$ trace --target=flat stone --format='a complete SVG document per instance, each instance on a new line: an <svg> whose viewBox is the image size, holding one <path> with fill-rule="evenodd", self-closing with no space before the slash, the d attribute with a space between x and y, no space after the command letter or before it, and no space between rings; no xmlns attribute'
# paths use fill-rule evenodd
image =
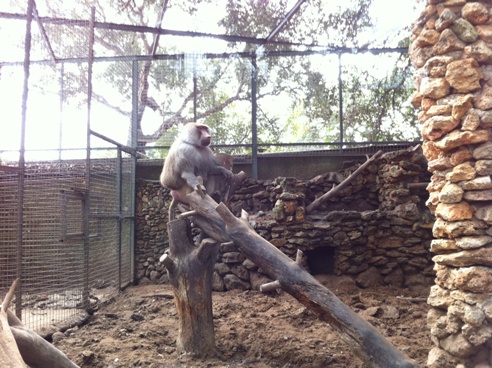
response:
<svg viewBox="0 0 492 368"><path fill-rule="evenodd" d="M455 240L449 239L433 239L431 242L431 249L430 247L431 252L438 254L443 253L449 253L449 251L453 251L461 249L456 245L456 244Z"/></svg>
<svg viewBox="0 0 492 368"><path fill-rule="evenodd" d="M451 222L446 221L438 217L434 223L433 229L433 233L434 237L439 238L447 238L454 239L462 236L469 235L484 235L484 229L488 228L488 225L479 221L470 220Z"/></svg>
<svg viewBox="0 0 492 368"><path fill-rule="evenodd" d="M492 189L492 180L490 176L480 176L468 181L464 181L460 183L460 186L465 190L479 190Z"/></svg>
<svg viewBox="0 0 492 368"><path fill-rule="evenodd" d="M465 250L460 252L448 254L440 254L432 258L433 262L440 264L453 267L459 267L482 266L492 266L492 250L489 248L480 248L473 250Z"/></svg>
<svg viewBox="0 0 492 368"><path fill-rule="evenodd" d="M439 203L435 211L435 215L447 221L453 222L456 221L468 220L472 219L474 211L471 205L466 202L461 202L459 203L455 203L449 204L443 203Z"/></svg>
<svg viewBox="0 0 492 368"><path fill-rule="evenodd" d="M457 246L462 249L467 250L472 249L479 248L491 243L492 241L492 236L484 235L480 236L469 236L457 238L455 240ZM490 251L490 258L492 261L492 248ZM489 253L485 252L484 255Z"/></svg>
<svg viewBox="0 0 492 368"><path fill-rule="evenodd" d="M486 142L489 140L489 134L488 130L484 130L480 129L475 131L465 131L453 130L448 134L438 141L434 142L434 148L435 148L445 153L452 149L459 147L459 146L475 144Z"/></svg>

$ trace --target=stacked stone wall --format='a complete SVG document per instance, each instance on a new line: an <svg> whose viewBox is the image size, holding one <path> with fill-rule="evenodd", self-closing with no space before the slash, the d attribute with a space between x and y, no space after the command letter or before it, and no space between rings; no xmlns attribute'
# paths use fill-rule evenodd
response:
<svg viewBox="0 0 492 368"><path fill-rule="evenodd" d="M490 131L492 124L492 5L490 1L440 0L428 0L426 8L414 26L410 54L413 64L417 68L416 87L413 102L420 110L419 118L422 124L423 152L429 162L428 168L432 175L427 204L437 218L433 230L431 249L435 256L436 284L432 287L429 302L432 307L427 318L434 346L429 353L428 367L492 367L492 179L492 146Z"/></svg>
<svg viewBox="0 0 492 368"><path fill-rule="evenodd" d="M428 182L427 164L420 150L387 152L372 164L337 196L332 198L311 214L305 214L305 206L344 180L358 166L351 166L346 169L321 175L309 180L297 180L293 178L278 178L274 180L246 180L232 199L231 207L236 216L243 209L250 213L252 225L258 233L294 260L298 249L305 253L307 269L321 255L326 263L326 270L319 269L319 261L309 271L352 276L362 288L377 284L413 287L430 284L434 277L429 249L432 236L431 230L434 219L425 205L427 198L426 186ZM158 182L140 180L137 187L137 256L138 278L142 281L163 281L167 278L164 267L157 261L168 245L166 226L169 194ZM246 289L257 288L263 283L270 281L262 271L230 245L224 245L220 250L214 274L214 290Z"/></svg>

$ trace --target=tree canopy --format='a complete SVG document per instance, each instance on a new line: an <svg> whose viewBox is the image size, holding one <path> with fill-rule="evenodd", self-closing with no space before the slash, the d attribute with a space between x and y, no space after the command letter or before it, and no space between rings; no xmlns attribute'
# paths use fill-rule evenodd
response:
<svg viewBox="0 0 492 368"><path fill-rule="evenodd" d="M213 127L215 144L251 144L251 113L253 62L257 64L258 138L260 143L333 142L370 142L419 139L416 114L408 102L413 86L412 77L413 71L405 51L393 51L389 48L408 46L410 24L384 36L375 32L381 19L373 8L381 0L308 0L301 4L293 16L276 33L272 33L298 1L291 0L190 0L186 1L118 0L111 2L100 0L79 0L79 5L68 10L56 1L47 2L47 9L39 9L51 15L76 19L84 18L90 5L95 4L97 21L171 29L198 33L179 37L175 33L160 35L152 32L118 31L108 28L95 28L95 55L137 56L142 55L168 55L168 58L143 58L139 61L138 110L139 145L169 145L179 125L197 119ZM99 103L130 119L132 86L131 63L115 59L97 68L97 76L112 90L106 94L107 88L94 88L93 98ZM87 64L79 63L77 67L64 70L64 99L83 101L81 97L85 91L79 87L87 84ZM67 42L67 30L50 23L47 32L57 52L67 55L77 54L78 43ZM217 35L241 37L240 41L222 37L203 37L203 32ZM258 42L268 38L269 42Z"/></svg>

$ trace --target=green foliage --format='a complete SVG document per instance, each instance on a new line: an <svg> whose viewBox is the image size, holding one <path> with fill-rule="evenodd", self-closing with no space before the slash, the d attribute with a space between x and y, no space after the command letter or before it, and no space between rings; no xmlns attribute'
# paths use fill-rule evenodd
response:
<svg viewBox="0 0 492 368"><path fill-rule="evenodd" d="M407 102L413 89L412 74L407 55L403 54L398 60L384 61L389 71L385 74L374 72L383 62L374 57L370 67L364 53L356 62L342 54L343 133L340 129L338 55L331 52L337 48L365 47L361 40L374 25L370 15L372 0L336 1L312 0L305 3L273 39L279 43L262 46L241 42L228 45L227 52L256 52L258 69L258 113L257 118L258 142L265 143L336 142L342 137L346 141L412 140L420 137L417 127L416 113ZM212 59L188 54L171 60L147 60L139 62L139 108L138 115L140 138L145 141L154 140L156 145L168 145L180 124L196 120L207 123L214 129L214 144L251 144L251 105L252 63L250 59L237 57ZM282 20L295 2L287 0L226 0L226 16L217 24L226 34L265 39ZM106 62L103 68L95 73L97 82L111 87L112 95L118 93L122 98L114 98L105 93L105 88L94 88L94 99L128 117L131 113L132 73L131 62ZM116 12L120 23L154 26L158 21L163 2L155 0L116 0L110 4L100 0L81 0L81 6L96 3L98 19L111 22ZM96 29L96 55L151 55L155 35ZM65 70L64 99L84 103L87 80L87 64L79 64ZM185 14L198 17L204 4L217 4L218 0L170 1L168 11L178 9ZM309 55L273 57L273 52L306 50L321 44L327 55ZM162 54L183 53L178 44L170 45L161 39L158 50ZM68 52L78 55L77 46L65 42ZM64 33L55 33L60 45L68 35ZM399 39L399 47L408 45L409 37ZM165 155L165 151L154 150L152 155L159 158ZM233 152L245 152L245 148L235 148ZM384 45L387 40L377 40L379 45ZM202 39L206 49L208 40ZM51 10L56 17L56 9Z"/></svg>

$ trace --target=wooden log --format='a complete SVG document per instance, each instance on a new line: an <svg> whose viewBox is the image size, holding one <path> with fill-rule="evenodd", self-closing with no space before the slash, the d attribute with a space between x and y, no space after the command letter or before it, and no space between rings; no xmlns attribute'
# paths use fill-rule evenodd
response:
<svg viewBox="0 0 492 368"><path fill-rule="evenodd" d="M67 368L78 368L78 366L74 363L60 350L33 331L26 328L20 320L9 309L8 314L8 318L11 329L14 336L21 355L25 363L32 368L44 368L48 367Z"/></svg>
<svg viewBox="0 0 492 368"><path fill-rule="evenodd" d="M63 368L78 368L78 366L69 360L66 355L32 330L26 328L20 320L8 308L17 285L20 281L16 279L6 296L0 311L0 367L11 368L29 367L34 368L56 367Z"/></svg>
<svg viewBox="0 0 492 368"><path fill-rule="evenodd" d="M8 319L8 309L18 284L21 281L17 278L13 283L10 289L6 295L1 306L0 311L0 367L13 368L22 368L27 367L23 360L16 343L16 341L10 327Z"/></svg>
<svg viewBox="0 0 492 368"><path fill-rule="evenodd" d="M343 181L337 186L332 188L332 189L315 200L310 204L306 208L306 213L309 213L313 211L318 208L321 204L325 202L330 198L337 194L358 176L368 165L374 161L381 155L383 151L381 150L376 153L358 168Z"/></svg>
<svg viewBox="0 0 492 368"><path fill-rule="evenodd" d="M332 292L322 285L299 265L284 254L277 248L257 234L250 226L247 220L247 215L243 210L242 219L238 219L229 211L225 205L221 204L217 207L218 214L224 219L228 236L233 240L243 254L261 268L273 279L278 281L283 289L315 313L324 321L330 324L340 337L357 356L369 367L380 368L406 368L417 367L419 366L398 350L388 341L371 325L338 299Z"/></svg>
<svg viewBox="0 0 492 368"><path fill-rule="evenodd" d="M217 242L211 239L204 239L199 246L195 246L191 237L191 227L189 221L185 219L178 219L168 223L167 227L169 239L169 254L162 255L161 260L167 269L169 277L173 290L175 303L179 320L179 325L177 341L177 354L188 354L198 357L210 356L215 354L215 341L212 308L212 277L218 250Z"/></svg>

